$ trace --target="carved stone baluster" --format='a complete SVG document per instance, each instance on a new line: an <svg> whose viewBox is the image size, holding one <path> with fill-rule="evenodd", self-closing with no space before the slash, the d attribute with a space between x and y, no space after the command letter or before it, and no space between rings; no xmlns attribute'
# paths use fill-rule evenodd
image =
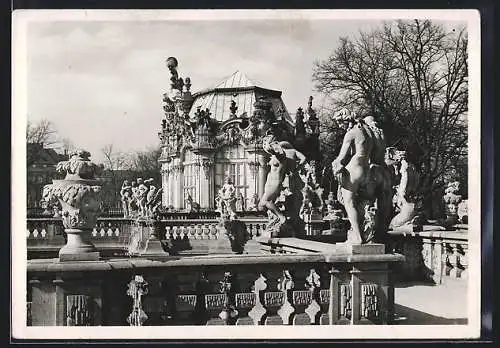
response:
<svg viewBox="0 0 500 348"><path fill-rule="evenodd" d="M460 258L458 248L458 244L454 243L450 245L451 249L452 255L450 259L452 267L451 271L450 272L450 277L456 278L460 277Z"/></svg>
<svg viewBox="0 0 500 348"><path fill-rule="evenodd" d="M176 324L182 325L183 324L193 324L190 322L193 318L193 316L196 309L197 303L197 295L193 294L179 294L181 295L176 295L175 302L176 316L175 321L176 319Z"/></svg>
<svg viewBox="0 0 500 348"><path fill-rule="evenodd" d="M32 302L28 301L27 303L26 301L27 308L26 306L27 314L27 320L26 324L27 326L31 326L32 324L32 312L31 308Z"/></svg>
<svg viewBox="0 0 500 348"><path fill-rule="evenodd" d="M319 315L321 312L321 308L319 302L320 301L319 296L320 289L321 283L321 276L317 273L315 269L311 269L309 274L306 280L306 286L308 289L310 295L309 304L305 310L305 312L308 316L311 324L319 324Z"/></svg>
<svg viewBox="0 0 500 348"><path fill-rule="evenodd" d="M282 276L278 281L278 290L283 293L283 297L282 304L277 312L278 315L281 319L284 325L292 325L292 316L295 310L291 302L294 301L291 299L292 293L293 288L294 290L295 285L294 281L293 276L289 270L284 270Z"/></svg>
<svg viewBox="0 0 500 348"><path fill-rule="evenodd" d="M66 295L66 326L92 326L91 301L91 297L84 295Z"/></svg>
<svg viewBox="0 0 500 348"><path fill-rule="evenodd" d="M267 311L264 305L264 292L267 288L267 280L261 273L259 277L254 283L253 290L255 297L255 304L252 309L248 312L248 316L252 319L254 325L262 325L262 320Z"/></svg>
<svg viewBox="0 0 500 348"><path fill-rule="evenodd" d="M238 311L236 310L235 301L234 281L235 279L234 275L230 272L225 272L223 280L220 283L220 292L225 294L225 302L223 310L220 312L219 317L224 321L226 325L234 325L236 318L238 315Z"/></svg>
<svg viewBox="0 0 500 348"><path fill-rule="evenodd" d="M433 256L433 267L432 269L434 273L433 278L434 282L437 284L441 284L442 282L443 271L444 265L443 258L443 254L445 254L443 251L443 243L441 240L437 240L434 244Z"/></svg>
<svg viewBox="0 0 500 348"><path fill-rule="evenodd" d="M330 321L329 320L329 316L328 312L330 301L330 290L328 289L321 289L319 292L319 297L320 313L318 323L319 321L319 325L329 325Z"/></svg>
<svg viewBox="0 0 500 348"><path fill-rule="evenodd" d="M136 275L130 282L128 285L127 295L131 296L133 300L133 304L132 311L128 317L127 320L130 326L142 326L148 318L142 307L142 296L148 294L148 284L141 275Z"/></svg>
<svg viewBox="0 0 500 348"><path fill-rule="evenodd" d="M238 318L236 321L236 325L253 325L253 319L249 315L250 310L255 307L257 295L252 292L250 293L237 293L235 297L235 306L238 313Z"/></svg>

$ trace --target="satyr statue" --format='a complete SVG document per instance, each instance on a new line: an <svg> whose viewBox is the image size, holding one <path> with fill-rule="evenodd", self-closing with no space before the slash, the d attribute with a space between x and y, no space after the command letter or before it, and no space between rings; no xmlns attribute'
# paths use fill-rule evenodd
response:
<svg viewBox="0 0 500 348"><path fill-rule="evenodd" d="M339 118L340 124L347 129L339 155L332 163L332 170L339 183L339 201L344 205L351 227L348 233L347 244L359 244L373 242L376 234L384 233L388 224L392 210L392 196L390 174L384 162L385 150L386 146L383 132L377 125L373 117L354 117L348 114L341 114ZM373 209L377 209L375 214Z"/></svg>
<svg viewBox="0 0 500 348"><path fill-rule="evenodd" d="M122 207L124 218L128 218L131 214L130 208L130 204L133 197L132 188L132 186L130 185L128 180L125 180L122 185L120 192Z"/></svg>
<svg viewBox="0 0 500 348"><path fill-rule="evenodd" d="M417 192L419 181L419 176L414 166L406 160L406 151L400 151L393 147L387 147L386 152L385 161L393 176L393 186L394 190L393 203L396 210L396 214L390 222L390 228L396 228L411 223L415 223L420 226L420 219L416 218L421 203L417 196Z"/></svg>
<svg viewBox="0 0 500 348"><path fill-rule="evenodd" d="M160 207L161 203L162 187L157 190L155 186L151 184L149 187L149 190L147 194L147 199L146 203L147 211L147 217L151 218L155 216L155 215L158 211L159 206Z"/></svg>
<svg viewBox="0 0 500 348"><path fill-rule="evenodd" d="M275 234L279 233L279 229L287 220L287 216L284 215L276 205L276 201L284 191L286 196L296 196L300 195L304 184L298 173L299 168L305 164L306 158L302 153L294 149L289 142L285 141L277 142L273 135L268 135L263 142L263 149L272 156L269 161L270 168L265 185L263 194L260 199L259 206L259 210L266 210L272 214L267 229ZM286 199L285 206L289 219L298 220L300 205L292 199Z"/></svg>
<svg viewBox="0 0 500 348"><path fill-rule="evenodd" d="M228 216L230 221L236 219L236 190L233 183L231 177L227 176L224 181L223 186L219 189L218 194L216 200L218 210L221 216Z"/></svg>
<svg viewBox="0 0 500 348"><path fill-rule="evenodd" d="M149 190L148 186L146 185L147 181L146 183L142 178L138 178L136 182L137 182L137 187L135 191L135 199L139 210L139 214L142 218L147 216L147 194Z"/></svg>

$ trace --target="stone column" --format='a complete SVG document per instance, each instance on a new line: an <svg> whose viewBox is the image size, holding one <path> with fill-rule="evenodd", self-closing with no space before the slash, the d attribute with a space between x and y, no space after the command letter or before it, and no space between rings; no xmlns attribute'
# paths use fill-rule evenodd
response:
<svg viewBox="0 0 500 348"><path fill-rule="evenodd" d="M180 162L176 167L176 183L175 188L177 196L176 208L181 209L184 207L184 197L183 193L184 179L183 170L184 170L183 166Z"/></svg>
<svg viewBox="0 0 500 348"><path fill-rule="evenodd" d="M67 176L62 180L55 180L44 188L44 195L43 199L52 205L56 202L60 203L63 223L67 237L67 243L59 250L59 261L87 261L99 259L99 253L91 241L91 232L96 223L100 208L100 193L101 187L95 177L96 172L101 170L89 159L90 155L87 151L81 150L73 152L69 160L58 163L56 171Z"/></svg>
<svg viewBox="0 0 500 348"><path fill-rule="evenodd" d="M200 160L201 160L201 165L199 185L200 201L200 208L213 208L214 196L214 182L213 178L214 164L213 156L202 156Z"/></svg>
<svg viewBox="0 0 500 348"><path fill-rule="evenodd" d="M167 176L168 174L167 181L167 195L166 206L168 207L173 205L173 173L171 168L170 165L169 165L167 169Z"/></svg>

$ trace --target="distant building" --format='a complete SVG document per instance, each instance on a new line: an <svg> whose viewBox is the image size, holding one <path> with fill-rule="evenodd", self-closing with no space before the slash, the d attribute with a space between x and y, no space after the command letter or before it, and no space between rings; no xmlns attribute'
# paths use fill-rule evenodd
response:
<svg viewBox="0 0 500 348"><path fill-rule="evenodd" d="M255 203L255 198L263 194L267 173L267 155L262 147L262 141L270 133L280 140L286 140L297 146L300 136L308 138L317 137L313 132L304 130L304 134L300 134L281 97L283 92L261 87L240 72L236 72L211 88L190 94L191 82L189 78L182 79L177 76L177 60L172 57L166 61L172 76L171 90L164 95L164 107L165 115L159 135L162 142L162 153L160 157L164 206L180 209L184 209L187 197L198 203L202 209L215 209L215 198L226 177L231 178L236 189L247 205ZM306 113L305 123L314 118ZM319 147L313 151L319 154Z"/></svg>
<svg viewBox="0 0 500 348"><path fill-rule="evenodd" d="M58 174L55 170L57 163L61 161L68 160L68 155L57 153L53 148L45 148L43 143L27 143L27 203L28 213L40 210L40 202L42 195L43 187L47 184L52 183L52 179L58 178Z"/></svg>

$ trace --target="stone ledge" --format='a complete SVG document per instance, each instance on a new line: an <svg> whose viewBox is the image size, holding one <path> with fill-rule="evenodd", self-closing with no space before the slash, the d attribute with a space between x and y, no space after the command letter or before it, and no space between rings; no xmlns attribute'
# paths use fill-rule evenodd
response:
<svg viewBox="0 0 500 348"><path fill-rule="evenodd" d="M89 261L71 262L73 261L60 262L56 259L41 259L28 261L27 270L28 273L50 273L108 271L146 268L153 269L163 269L181 267L237 266L252 265L279 264L306 263L337 263L388 262L400 262L404 260L403 255L393 254L353 255L342 255L331 253L310 253L304 254L254 255L233 255L229 254L225 255L214 255L183 257L174 256L156 257L147 258L147 257L123 259L112 259L96 261Z"/></svg>

